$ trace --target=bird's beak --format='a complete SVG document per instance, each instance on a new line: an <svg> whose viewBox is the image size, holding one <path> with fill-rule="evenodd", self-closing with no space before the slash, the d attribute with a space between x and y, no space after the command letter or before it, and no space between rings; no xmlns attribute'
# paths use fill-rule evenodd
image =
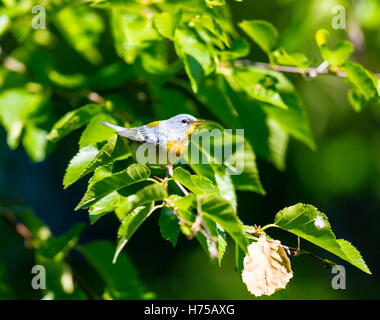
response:
<svg viewBox="0 0 380 320"><path fill-rule="evenodd" d="M205 121L195 121L194 123L193 121L193 126L195 127L199 127L198 126L203 124L207 122Z"/></svg>

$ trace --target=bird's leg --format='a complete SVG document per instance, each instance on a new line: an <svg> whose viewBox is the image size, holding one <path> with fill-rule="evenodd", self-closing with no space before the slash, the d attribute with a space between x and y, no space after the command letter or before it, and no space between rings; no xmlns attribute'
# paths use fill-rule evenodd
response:
<svg viewBox="0 0 380 320"><path fill-rule="evenodd" d="M154 175L153 177L157 180L162 183L166 181L168 177L167 175L164 179L163 179Z"/></svg>
<svg viewBox="0 0 380 320"><path fill-rule="evenodd" d="M174 176L173 175L173 165L169 164L165 167L167 170L169 178L170 177Z"/></svg>

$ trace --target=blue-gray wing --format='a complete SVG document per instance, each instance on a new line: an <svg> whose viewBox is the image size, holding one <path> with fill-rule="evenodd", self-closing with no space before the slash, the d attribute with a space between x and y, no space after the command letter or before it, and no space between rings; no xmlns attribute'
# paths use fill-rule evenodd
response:
<svg viewBox="0 0 380 320"><path fill-rule="evenodd" d="M122 131L118 131L118 134L131 140L150 143L153 144L157 144L158 142L157 136L155 132L155 128L151 128L146 126L142 126L140 127L133 128L129 129L126 129Z"/></svg>
<svg viewBox="0 0 380 320"><path fill-rule="evenodd" d="M118 126L107 122L102 122L102 124L116 130L119 135L134 141L145 142L153 144L158 144L159 142L158 134L157 133L158 129L154 127L144 126L137 127L128 129L123 127Z"/></svg>

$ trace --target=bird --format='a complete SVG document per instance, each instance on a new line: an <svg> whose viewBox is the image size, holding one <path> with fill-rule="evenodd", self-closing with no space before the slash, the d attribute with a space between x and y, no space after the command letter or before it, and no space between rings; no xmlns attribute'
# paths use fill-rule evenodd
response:
<svg viewBox="0 0 380 320"><path fill-rule="evenodd" d="M187 151L190 139L196 128L206 122L197 119L193 116L188 114L179 114L168 119L151 122L145 125L131 128L126 128L107 122L102 122L102 124L115 130L119 136L126 138L130 141L131 151L138 163L146 163L166 166L171 165L179 160L183 154ZM148 150L148 156L145 155Z"/></svg>

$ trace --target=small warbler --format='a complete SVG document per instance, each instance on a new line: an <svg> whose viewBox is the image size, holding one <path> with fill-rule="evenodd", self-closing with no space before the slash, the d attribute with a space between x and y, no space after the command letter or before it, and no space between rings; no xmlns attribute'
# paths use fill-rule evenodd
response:
<svg viewBox="0 0 380 320"><path fill-rule="evenodd" d="M196 128L205 122L197 120L196 118L188 114L180 114L166 120L155 121L142 126L131 128L125 128L106 122L102 122L102 124L116 130L119 135L126 138L132 142L130 144L132 153L139 163L144 163L164 165L169 165L174 163L187 151L190 138ZM149 154L148 159L146 157L147 149ZM159 153L159 160L156 158Z"/></svg>

